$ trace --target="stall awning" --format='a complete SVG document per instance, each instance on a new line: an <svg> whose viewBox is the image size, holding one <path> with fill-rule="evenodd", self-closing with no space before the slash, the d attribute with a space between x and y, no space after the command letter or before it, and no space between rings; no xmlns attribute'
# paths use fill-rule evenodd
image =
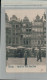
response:
<svg viewBox="0 0 47 80"><path fill-rule="evenodd" d="M32 48L31 48L27 48L25 49L32 50Z"/></svg>
<svg viewBox="0 0 47 80"><path fill-rule="evenodd" d="M17 49L17 47L8 46L5 48L10 49Z"/></svg>
<svg viewBox="0 0 47 80"><path fill-rule="evenodd" d="M18 46L17 49L20 49L21 47L21 49L26 47L21 46Z"/></svg>

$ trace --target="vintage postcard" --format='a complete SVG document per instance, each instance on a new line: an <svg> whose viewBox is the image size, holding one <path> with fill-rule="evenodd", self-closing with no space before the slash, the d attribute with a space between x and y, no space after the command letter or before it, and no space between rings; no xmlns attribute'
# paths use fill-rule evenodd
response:
<svg viewBox="0 0 47 80"><path fill-rule="evenodd" d="M6 38L6 72L46 72L46 9L6 9L5 12L5 22Z"/></svg>
<svg viewBox="0 0 47 80"><path fill-rule="evenodd" d="M45 0L46 1L42 0L23 0L25 1L19 0L2 0L1 3L1 45L0 49L1 47L0 52L0 79L9 79L24 80L47 80L47 1Z"/></svg>

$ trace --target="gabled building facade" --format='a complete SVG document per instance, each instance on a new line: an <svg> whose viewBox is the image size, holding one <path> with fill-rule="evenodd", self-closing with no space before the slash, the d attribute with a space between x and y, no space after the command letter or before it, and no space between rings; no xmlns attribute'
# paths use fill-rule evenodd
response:
<svg viewBox="0 0 47 80"><path fill-rule="evenodd" d="M43 15L41 19L39 16L40 15L37 15L35 20L32 22L31 23L26 15L23 20L21 20L14 15L10 18L10 20L6 22L6 46L9 46L10 45L14 47L21 46L28 47L32 47L30 48L35 47L42 46L46 46L46 18L44 22L44 19L43 21L44 17Z"/></svg>

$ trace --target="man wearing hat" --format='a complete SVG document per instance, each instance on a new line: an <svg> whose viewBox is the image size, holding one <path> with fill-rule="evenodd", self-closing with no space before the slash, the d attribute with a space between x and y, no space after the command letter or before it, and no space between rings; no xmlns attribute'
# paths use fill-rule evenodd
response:
<svg viewBox="0 0 47 80"><path fill-rule="evenodd" d="M40 58L40 63L42 61L41 54L41 48L39 47L38 57L40 57L36 60L38 61Z"/></svg>
<svg viewBox="0 0 47 80"><path fill-rule="evenodd" d="M24 54L25 58L25 65L27 65L27 53L26 49Z"/></svg>

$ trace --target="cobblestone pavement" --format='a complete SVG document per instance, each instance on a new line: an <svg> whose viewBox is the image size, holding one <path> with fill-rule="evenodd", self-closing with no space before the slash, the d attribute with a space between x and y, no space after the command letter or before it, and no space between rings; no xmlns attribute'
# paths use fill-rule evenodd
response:
<svg viewBox="0 0 47 80"><path fill-rule="evenodd" d="M7 63L7 65L25 65L25 58L8 58ZM46 63L46 58L42 58L42 62L39 61L41 60L37 61L37 58L27 58L27 65L45 65Z"/></svg>

